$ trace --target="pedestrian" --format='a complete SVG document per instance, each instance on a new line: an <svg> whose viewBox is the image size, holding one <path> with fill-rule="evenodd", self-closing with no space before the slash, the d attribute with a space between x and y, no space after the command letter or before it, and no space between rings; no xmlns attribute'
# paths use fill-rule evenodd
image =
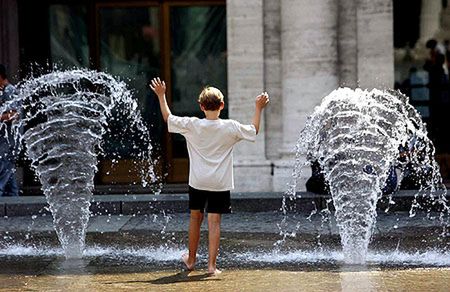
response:
<svg viewBox="0 0 450 292"><path fill-rule="evenodd" d="M16 170L15 165L17 154L16 139L12 129L12 123L19 117L19 111L12 102L8 107L0 116L0 192L0 196L18 196L18 191L19 191L16 178ZM0 63L0 106L4 106L5 103L13 99L16 93L16 89L9 81L5 66Z"/></svg>

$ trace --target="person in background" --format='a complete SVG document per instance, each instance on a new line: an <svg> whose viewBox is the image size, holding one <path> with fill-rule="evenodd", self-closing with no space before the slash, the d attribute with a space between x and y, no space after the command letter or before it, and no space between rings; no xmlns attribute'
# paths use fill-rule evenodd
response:
<svg viewBox="0 0 450 292"><path fill-rule="evenodd" d="M306 190L313 193L323 195L330 194L329 186L322 171L321 167L317 159L316 161L311 162L311 177L307 180L306 185Z"/></svg>
<svg viewBox="0 0 450 292"><path fill-rule="evenodd" d="M0 115L0 196L18 196L19 191L15 173L16 172L15 165L17 153L15 137L11 130L11 125L18 117L18 109L11 105L7 110ZM0 63L0 106L3 106L5 103L13 98L16 92L16 88L9 82L5 66Z"/></svg>
<svg viewBox="0 0 450 292"><path fill-rule="evenodd" d="M426 189L432 186L433 180L433 167L427 163L422 163L425 161L434 159L430 156L433 145L429 142L413 137L410 142L406 145L399 147L400 153L399 161L402 172L402 178L400 186L400 190L418 190L422 188Z"/></svg>
<svg viewBox="0 0 450 292"><path fill-rule="evenodd" d="M430 112L430 134L439 152L445 152L450 146L450 140L447 135L448 113L450 106L450 85L448 71L445 54L445 50L439 49L439 44L436 40L432 39L426 43L426 47L430 50L430 55L423 68L429 73Z"/></svg>
<svg viewBox="0 0 450 292"><path fill-rule="evenodd" d="M321 195L330 195L330 189L329 184L325 177L322 169L320 165L318 160L316 160L311 162L311 167L312 173L311 177L307 180L306 185L306 191ZM398 180L394 165L389 168L388 176L386 180L386 184L382 190L382 195L390 195L398 190ZM368 164L363 171L367 173L373 173L373 168Z"/></svg>

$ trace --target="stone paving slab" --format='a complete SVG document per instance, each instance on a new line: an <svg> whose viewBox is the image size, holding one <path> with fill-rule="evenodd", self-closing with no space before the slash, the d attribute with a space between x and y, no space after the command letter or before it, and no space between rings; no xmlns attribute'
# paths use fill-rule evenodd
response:
<svg viewBox="0 0 450 292"><path fill-rule="evenodd" d="M91 203L90 210L93 215L101 215L106 214L117 215L122 214L122 205L121 201L116 201L112 200L114 201L94 201Z"/></svg>
<svg viewBox="0 0 450 292"><path fill-rule="evenodd" d="M166 215L160 214L133 216L117 215L95 216L91 217L87 231L89 233L146 231L147 232L157 233L163 230L167 232L188 232L189 214L185 213L174 213ZM283 214L276 212L266 212L260 213L246 212L229 214L222 216L222 232L255 234L260 233L278 234L280 231L277 225L282 224ZM423 230L440 226L438 220L430 220L423 214L410 218L407 212L391 214L379 213L374 234L399 233L409 230ZM0 218L0 232L54 232L52 216L34 216L4 217ZM308 214L299 214L286 217L286 225L289 230L294 230L298 233L310 234L317 233L332 235L339 234L334 217L330 217L329 222L323 222L321 216L315 216L307 220ZM207 217L202 224L202 230L207 231Z"/></svg>
<svg viewBox="0 0 450 292"><path fill-rule="evenodd" d="M48 207L47 203L25 203L19 202L21 203L7 203L5 207L5 216L20 216L31 215L50 214L50 212L47 207Z"/></svg>
<svg viewBox="0 0 450 292"><path fill-rule="evenodd" d="M157 213L161 210L166 210L169 212L187 212L188 208L187 199L183 200L151 200L149 201L145 200L127 201L122 202L122 213L127 215L134 214L138 215L141 214L152 214Z"/></svg>
<svg viewBox="0 0 450 292"><path fill-rule="evenodd" d="M4 217L0 219L0 232L41 232L52 231L54 230L53 225L53 220L52 216L26 216L8 217Z"/></svg>
<svg viewBox="0 0 450 292"><path fill-rule="evenodd" d="M95 216L91 218L90 219L89 224L87 230L88 234L90 232L119 232L124 225L133 217L131 216L116 215L112 215L110 216Z"/></svg>

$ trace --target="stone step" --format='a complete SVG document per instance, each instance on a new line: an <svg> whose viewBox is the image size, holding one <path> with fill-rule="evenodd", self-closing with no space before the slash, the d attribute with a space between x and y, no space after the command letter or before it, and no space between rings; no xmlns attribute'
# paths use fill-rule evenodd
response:
<svg viewBox="0 0 450 292"><path fill-rule="evenodd" d="M126 215L132 215L157 214L164 210L170 213L181 213L188 212L188 195L184 193L180 194L161 194L157 195L151 194L138 194L94 195L91 207L91 211L93 215L117 215L121 214ZM249 192L245 193L232 193L232 209L236 212L260 212L277 211L281 208L283 197L283 193L271 192ZM51 214L44 196L23 196L21 197L0 197L0 216L21 216ZM324 195L319 195L307 192L299 192L294 203L287 200L290 204L295 204L295 210L299 212L310 212L316 209L321 209L325 207L327 200L330 200L330 196ZM393 211L409 211L417 191L409 190L397 192L393 197L394 205L390 206ZM388 200L387 198L382 198L378 205L380 210L386 209Z"/></svg>

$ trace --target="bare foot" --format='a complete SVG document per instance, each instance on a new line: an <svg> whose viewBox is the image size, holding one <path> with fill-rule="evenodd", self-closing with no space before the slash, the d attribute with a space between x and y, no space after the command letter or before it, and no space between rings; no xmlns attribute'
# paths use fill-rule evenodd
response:
<svg viewBox="0 0 450 292"><path fill-rule="evenodd" d="M189 254L186 253L182 255L182 261L183 261L185 265L185 269L188 271L193 271L194 269L195 264L191 264L187 263L189 262Z"/></svg>
<svg viewBox="0 0 450 292"><path fill-rule="evenodd" d="M211 276L217 276L221 274L222 272L222 271L216 268L217 269L208 269L208 275Z"/></svg>

